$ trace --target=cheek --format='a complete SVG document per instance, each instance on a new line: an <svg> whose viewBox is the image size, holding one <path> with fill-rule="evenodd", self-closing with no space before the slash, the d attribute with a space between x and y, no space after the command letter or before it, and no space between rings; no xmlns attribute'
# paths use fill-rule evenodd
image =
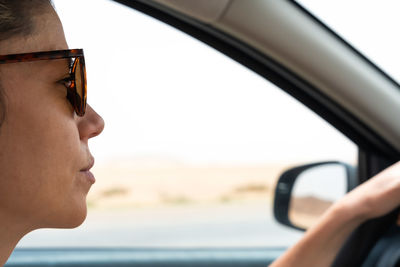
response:
<svg viewBox="0 0 400 267"><path fill-rule="evenodd" d="M46 101L36 94L31 95L27 94L15 98L9 97L7 116L5 122L0 128L0 169L2 173L0 177L0 212L7 210L17 216L28 218L30 213L37 220L66 209L73 202L81 201L86 192L81 188L77 179L81 162L81 147L78 130L75 121L63 110L51 105L37 105Z"/></svg>
<svg viewBox="0 0 400 267"><path fill-rule="evenodd" d="M4 124L0 129L0 137L6 141L6 146L10 146L13 148L8 152L12 155L15 154L22 158L20 163L39 172L47 173L52 171L66 169L63 166L55 163L64 162L65 166L73 167L74 162L79 154L80 143L78 130L74 118L66 108L68 105L67 100L60 96L61 91L56 88L50 88L49 85L41 83L37 81L26 82L19 80L14 80L5 92L7 96L7 107L6 118Z"/></svg>
<svg viewBox="0 0 400 267"><path fill-rule="evenodd" d="M64 134L65 126L57 129L46 127L46 124L37 125L33 128L29 127L29 123L21 127L15 127L7 131L4 126L4 133L9 133L8 136L2 135L0 138L8 142L2 143L2 149L0 153L0 167L2 171L1 179L12 183L8 188L15 186L14 190L19 193L17 197L24 201L26 197L31 200L49 197L57 196L58 199L72 187L78 166L76 160L79 156L79 142L76 142L77 137L73 135Z"/></svg>

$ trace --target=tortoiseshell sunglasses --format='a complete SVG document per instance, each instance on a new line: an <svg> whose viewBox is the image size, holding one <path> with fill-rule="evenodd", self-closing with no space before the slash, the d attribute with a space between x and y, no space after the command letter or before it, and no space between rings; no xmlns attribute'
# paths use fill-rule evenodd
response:
<svg viewBox="0 0 400 267"><path fill-rule="evenodd" d="M67 58L71 59L70 66L70 73L71 83L67 87L67 98L71 103L75 111L78 116L84 116L86 108L87 96L86 74L84 56L83 49L73 49L71 50L59 50L40 52L28 53L16 54L12 54L0 56L0 64L23 62L43 60L60 59Z"/></svg>

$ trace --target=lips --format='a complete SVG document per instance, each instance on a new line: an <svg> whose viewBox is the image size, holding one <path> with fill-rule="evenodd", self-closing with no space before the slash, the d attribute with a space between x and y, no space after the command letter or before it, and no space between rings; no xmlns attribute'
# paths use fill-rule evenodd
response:
<svg viewBox="0 0 400 267"><path fill-rule="evenodd" d="M84 174L82 175L88 179L86 180L90 182L90 184L94 184L96 180L94 176L90 171L94 164L94 158L92 157L90 157L89 162L89 164L85 167L79 171L81 172L79 173Z"/></svg>
<svg viewBox="0 0 400 267"><path fill-rule="evenodd" d="M93 157L90 157L89 164L87 166L80 170L80 171L85 172L90 170L93 166L95 161Z"/></svg>

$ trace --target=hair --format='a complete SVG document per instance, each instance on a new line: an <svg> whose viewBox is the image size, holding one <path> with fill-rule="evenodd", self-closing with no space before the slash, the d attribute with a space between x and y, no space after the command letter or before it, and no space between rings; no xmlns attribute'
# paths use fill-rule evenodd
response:
<svg viewBox="0 0 400 267"><path fill-rule="evenodd" d="M1 42L14 37L26 36L31 34L34 30L33 16L40 14L53 5L51 0L0 0L0 45L1 47ZM2 91L1 80L0 82L0 127L2 124L6 116L5 97L3 89Z"/></svg>
<svg viewBox="0 0 400 267"><path fill-rule="evenodd" d="M34 26L32 20L33 16L40 13L47 8L52 5L51 0L0 0L0 42L13 37L28 35L33 32Z"/></svg>

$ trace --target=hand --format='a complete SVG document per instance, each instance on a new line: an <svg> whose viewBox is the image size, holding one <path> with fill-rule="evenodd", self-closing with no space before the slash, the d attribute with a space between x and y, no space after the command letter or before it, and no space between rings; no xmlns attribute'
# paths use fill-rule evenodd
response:
<svg viewBox="0 0 400 267"><path fill-rule="evenodd" d="M270 266L277 267L296 266L300 267L317 266L331 266L334 259L347 238L360 224L367 220L384 215L388 213L400 205L400 161L375 176L356 188L329 208L321 218L316 225L309 229L300 241L281 256Z"/></svg>
<svg viewBox="0 0 400 267"><path fill-rule="evenodd" d="M337 207L344 207L349 212L357 213L359 219L363 221L385 215L400 205L400 162L397 163L389 167L359 186L349 193L337 203Z"/></svg>

